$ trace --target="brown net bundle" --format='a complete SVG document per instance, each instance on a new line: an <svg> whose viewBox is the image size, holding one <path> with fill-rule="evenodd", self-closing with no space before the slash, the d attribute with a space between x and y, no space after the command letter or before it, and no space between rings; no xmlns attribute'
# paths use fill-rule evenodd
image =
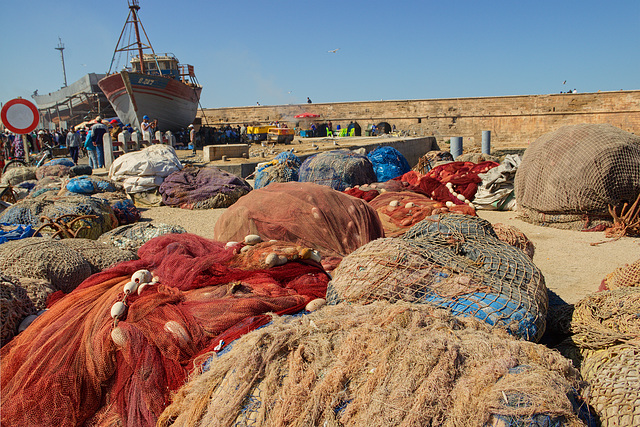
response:
<svg viewBox="0 0 640 427"><path fill-rule="evenodd" d="M327 292L327 302L369 303L376 300L403 301L435 305L450 310L454 315L472 316L502 328L519 337L537 341L544 333L548 303L547 291L542 273L522 251L498 239L490 223L483 219L466 215L431 216L414 226L400 239L378 239L363 246L343 259L336 270Z"/></svg>
<svg viewBox="0 0 640 427"><path fill-rule="evenodd" d="M480 163L486 161L490 161L499 163L500 159L497 157L489 154L483 153L466 153L456 157L455 161L464 162Z"/></svg>
<svg viewBox="0 0 640 427"><path fill-rule="evenodd" d="M285 242L258 243L246 251L191 234L167 234L149 241L139 251L140 259L123 263L90 277L71 293L56 302L24 331L3 347L0 353L1 424L16 426L49 426L110 425L134 426L153 425L168 402L170 392L183 384L197 355L221 345L219 336L242 321L244 326L228 336L230 340L269 321L268 312L283 314L300 311L310 301L325 295L328 277L317 263L301 260L296 255L299 248ZM147 269L156 281L129 288L132 275L141 269ZM265 259L272 253L284 256L284 263L270 268L265 266ZM125 312L116 310L124 302Z"/></svg>
<svg viewBox="0 0 640 427"><path fill-rule="evenodd" d="M30 237L19 240L10 241L0 245L0 270L5 274L15 277L26 277L36 279L46 279L55 289L68 293L77 287L80 283L91 275L91 266L80 253L57 240L53 240L45 237Z"/></svg>
<svg viewBox="0 0 640 427"><path fill-rule="evenodd" d="M562 127L554 132L548 133L535 140L526 150L515 179L515 190L519 211L524 219L535 224L554 226L560 228L587 230L597 226L608 226L613 222L608 207L621 208L625 203L632 204L640 193L640 137L607 124L581 124Z"/></svg>
<svg viewBox="0 0 640 427"><path fill-rule="evenodd" d="M35 314L37 311L30 299L25 289L14 279L2 274L0 277L0 346L3 346L12 339L17 332L18 326L25 317L31 314Z"/></svg>
<svg viewBox="0 0 640 427"><path fill-rule="evenodd" d="M70 174L70 167L66 165L58 164L54 165L44 165L37 168L35 172L36 176L36 179L40 180L45 177L68 177Z"/></svg>
<svg viewBox="0 0 640 427"><path fill-rule="evenodd" d="M621 288L610 291L598 292L587 297L576 304L572 319L573 340L583 349L600 349L632 340L640 340L640 292L640 288Z"/></svg>
<svg viewBox="0 0 640 427"><path fill-rule="evenodd" d="M141 246L148 241L156 237L167 234L176 233L186 233L186 229L180 226L160 223L143 222L145 223L139 223L124 225L116 228L101 235L97 241L109 244L118 248L130 251L136 253Z"/></svg>
<svg viewBox="0 0 640 427"><path fill-rule="evenodd" d="M365 426L479 426L492 425L517 426L573 426L582 425L573 408L573 393L581 390L579 376L566 359L543 346L516 340L473 319L453 317L444 311L425 306L400 302L395 304L380 301L366 306L342 304L323 308L306 316L274 318L272 323L237 340L228 353L210 360L206 371L195 377L178 392L158 422L159 426L215 425L220 426Z"/></svg>
<svg viewBox="0 0 640 427"><path fill-rule="evenodd" d="M373 199L370 203L372 207L376 210L381 220L385 232L385 236L392 237L396 237L402 235L411 227L429 216L433 215L449 213L456 213L472 215L476 215L475 209L467 205L454 205L446 206L445 203L435 201L425 195L409 191L393 192L389 191L382 194Z"/></svg>
<svg viewBox="0 0 640 427"><path fill-rule="evenodd" d="M610 290L625 287L640 287L640 259L632 263L618 268L603 279L601 286L601 290L609 289Z"/></svg>
<svg viewBox="0 0 640 427"><path fill-rule="evenodd" d="M492 225L497 236L500 240L505 242L520 249L531 258L533 259L535 251L535 246L523 232L516 227L501 223L496 223Z"/></svg>
<svg viewBox="0 0 640 427"><path fill-rule="evenodd" d="M2 175L0 182L5 183L12 185L16 185L22 182L36 179L35 167L18 167L16 168L11 168L6 171Z"/></svg>
<svg viewBox="0 0 640 427"><path fill-rule="evenodd" d="M26 290L28 296L37 311L43 310L47 308L47 301L50 295L58 290L46 279L37 279L26 277L19 277L15 279L17 284Z"/></svg>
<svg viewBox="0 0 640 427"><path fill-rule="evenodd" d="M274 239L292 242L318 250L323 257L343 257L369 241L383 236L383 229L377 214L368 203L322 185L307 183L287 182L289 183L273 183L263 188L252 191L226 210L216 222L214 230L214 238L223 241L241 241L247 234L258 234L264 239Z"/></svg>
<svg viewBox="0 0 640 427"><path fill-rule="evenodd" d="M344 149L324 152L316 154L307 158L300 167L299 172L299 181L317 184L327 186L339 191L343 191L350 187L376 182L377 178L371 161L365 155Z"/></svg>
<svg viewBox="0 0 640 427"><path fill-rule="evenodd" d="M420 158L417 164L411 169L423 175L426 174L433 168L437 165L442 164L439 162L452 162L454 161L453 157L449 151L444 151L434 150L428 152Z"/></svg>
<svg viewBox="0 0 640 427"><path fill-rule="evenodd" d="M589 352L582 363L581 370L582 378L590 383L589 404L594 408L602 427L625 426L640 426L640 344L637 340L635 343L621 344L601 350Z"/></svg>
<svg viewBox="0 0 640 427"><path fill-rule="evenodd" d="M91 269L91 275L101 271L121 262L137 259L136 254L129 250L120 249L106 243L100 242L95 240L78 238L79 239L61 239L60 243L78 252L88 263Z"/></svg>

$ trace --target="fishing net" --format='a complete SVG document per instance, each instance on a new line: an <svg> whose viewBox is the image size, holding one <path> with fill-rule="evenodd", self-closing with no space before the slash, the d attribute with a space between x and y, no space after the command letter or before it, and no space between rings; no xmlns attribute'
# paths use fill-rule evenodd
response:
<svg viewBox="0 0 640 427"><path fill-rule="evenodd" d="M75 239L61 239L60 243L78 252L88 263L91 269L91 274L95 274L119 263L125 261L135 260L137 257L135 253L129 250L121 249L105 243L89 239L77 238Z"/></svg>
<svg viewBox="0 0 640 427"><path fill-rule="evenodd" d="M220 344L218 336L241 321L247 322L244 333L269 321L268 312L283 314L300 311L311 300L325 295L328 277L318 264L298 259L296 246L285 242L266 242L257 244L246 251L191 234L169 234L153 239L139 249L139 260L121 263L86 280L72 293L57 301L28 328L1 349L0 356L2 423L14 426L52 425L59 426L95 425L153 425L168 402L170 392L179 388L185 381L195 356ZM140 268L149 270L157 280L125 295L123 288ZM286 263L270 268L265 267L265 258L274 253L285 258ZM126 301L126 310L115 322L109 314L115 303Z"/></svg>
<svg viewBox="0 0 640 427"><path fill-rule="evenodd" d="M86 175L90 175L93 173L93 169L91 166L87 165L78 164L70 168L70 176L73 177Z"/></svg>
<svg viewBox="0 0 640 427"><path fill-rule="evenodd" d="M290 182L288 183L274 183L266 187L252 191L226 210L217 221L214 228L214 238L223 241L241 241L247 234L258 234L265 240L272 239L287 241L310 247L319 251L323 257L341 258L368 242L383 236L383 229L377 214L371 206L362 200L354 198L325 186L311 183Z"/></svg>
<svg viewBox="0 0 640 427"><path fill-rule="evenodd" d="M44 165L37 168L35 172L36 174L36 179L40 180L45 177L65 177L70 175L70 167L65 165L59 164L53 165Z"/></svg>
<svg viewBox="0 0 640 427"><path fill-rule="evenodd" d="M70 168L71 167L75 166L74 162L70 159L66 158L57 158L49 161L44 164L43 166L51 166L60 165L65 166Z"/></svg>
<svg viewBox="0 0 640 427"><path fill-rule="evenodd" d="M450 152L437 150L433 150L428 152L421 157L416 165L411 169L422 175L426 174L440 162L452 162L454 161L453 157Z"/></svg>
<svg viewBox="0 0 640 427"><path fill-rule="evenodd" d="M507 243L520 249L533 260L535 252L535 246L523 232L516 227L501 223L494 223L493 228L497 237L502 241Z"/></svg>
<svg viewBox="0 0 640 427"><path fill-rule="evenodd" d="M205 209L226 208L235 203L238 199L252 190L251 186L243 179L214 166L209 166L204 168L188 167L182 170L174 172L166 178L159 188L159 192L162 196L163 202L166 206L178 207L186 209Z"/></svg>
<svg viewBox="0 0 640 427"><path fill-rule="evenodd" d="M58 195L61 191L64 185L63 179L59 177L47 176L37 181L35 185L32 188L29 194L29 198L36 198L47 192L51 191L53 193L50 195Z"/></svg>
<svg viewBox="0 0 640 427"><path fill-rule="evenodd" d="M22 182L36 179L35 167L19 167L8 169L6 172L2 173L1 182L6 184L10 184L14 186Z"/></svg>
<svg viewBox="0 0 640 427"><path fill-rule="evenodd" d="M443 215L429 217L409 229L400 239L388 238L375 240L363 246L344 258L334 272L334 277L327 291L327 301L333 305L342 302L366 304L377 300L402 301L435 305L449 310L456 315L473 316L488 323L505 329L516 336L536 341L542 336L545 327L548 298L543 275L524 252L498 239L490 223L483 219L466 215Z"/></svg>
<svg viewBox="0 0 640 427"><path fill-rule="evenodd" d="M376 182L377 180L371 161L364 155L348 150L335 150L316 154L306 159L300 167L299 176L299 182L308 182L328 186L336 190L341 191L353 186Z"/></svg>
<svg viewBox="0 0 640 427"><path fill-rule="evenodd" d="M101 235L98 239L99 242L106 243L121 249L124 249L136 253L141 246L150 240L156 237L167 234L176 233L186 233L186 229L178 225L172 225L160 223L143 222L145 223L139 223L123 225Z"/></svg>
<svg viewBox="0 0 640 427"><path fill-rule="evenodd" d="M380 147L367 154L367 155L373 166L378 182L385 182L409 172L411 169L405 157L396 149L390 146L383 146L385 147Z"/></svg>
<svg viewBox="0 0 640 427"><path fill-rule="evenodd" d="M635 426L640 425L640 347L637 340L634 344L621 344L602 350L591 352L582 362L581 370L582 378L590 383L589 402L599 417L600 425L604 427L623 426Z"/></svg>
<svg viewBox="0 0 640 427"><path fill-rule="evenodd" d="M31 302L38 312L47 308L47 302L50 295L58 290L46 279L38 279L26 277L18 277L14 279L16 284L18 284L25 289Z"/></svg>
<svg viewBox="0 0 640 427"><path fill-rule="evenodd" d="M0 273L0 346L3 346L11 340L17 332L18 326L25 317L31 314L35 314L37 311L29 298L25 289L16 282L17 281Z"/></svg>
<svg viewBox="0 0 640 427"><path fill-rule="evenodd" d="M443 203L437 202L422 194L409 191L404 191L400 192L386 192L378 196L369 203L377 212L383 226L386 237L396 237L402 235L411 227L429 216L439 214L443 214L451 212L472 215L476 215L475 209L467 205L454 205L449 208Z"/></svg>
<svg viewBox="0 0 640 427"><path fill-rule="evenodd" d="M568 229L588 230L599 225L609 226L613 221L608 211L608 206L621 207L625 202L633 203L640 193L640 137L607 124L581 124L562 127L556 131L543 135L530 144L525 153L515 178L515 190L519 211L524 220L536 224Z"/></svg>
<svg viewBox="0 0 640 427"><path fill-rule="evenodd" d="M5 209L0 215L0 222L15 224L28 224L37 229L43 224L42 217L54 220L64 215L71 215L60 220L65 226L78 233L77 237L96 239L102 234L118 226L118 221L111 207L105 199L83 195L65 196L56 196L45 193L41 197L25 199ZM44 234L56 234L57 228L49 226L40 230ZM94 215L89 219L88 215Z"/></svg>
<svg viewBox="0 0 640 427"><path fill-rule="evenodd" d="M35 231L35 229L30 225L0 223L0 244L4 243L11 240L17 240L33 236Z"/></svg>
<svg viewBox="0 0 640 427"><path fill-rule="evenodd" d="M262 188L273 182L283 182L298 181L299 175L299 171L301 164L301 160L294 154L290 151L286 151L278 154L272 161L259 165L256 170L254 188L257 189Z"/></svg>
<svg viewBox="0 0 640 427"><path fill-rule="evenodd" d="M618 268L604 278L600 286L601 290L611 290L624 287L640 287L640 259L632 263Z"/></svg>
<svg viewBox="0 0 640 427"><path fill-rule="evenodd" d="M498 157L489 154L483 153L466 153L456 157L455 161L464 162L480 163L487 161L495 162L499 163L500 161Z"/></svg>
<svg viewBox="0 0 640 427"><path fill-rule="evenodd" d="M471 318L456 318L445 312L424 305L378 302L364 306L343 304L325 307L308 315L274 317L271 324L248 334L235 342L229 352L211 361L209 369L183 386L159 419L158 426L216 425L221 426L366 426L400 426L576 426L583 425L575 412L583 386L577 372L565 358L543 346L512 339L502 331L494 330Z"/></svg>
<svg viewBox="0 0 640 427"><path fill-rule="evenodd" d="M44 279L50 282L56 290L61 290L66 293L70 292L84 280L91 275L91 266L80 253L59 241L44 237L31 237L23 239L12 241L0 245L0 271L7 275L18 278L24 277L36 279Z"/></svg>
<svg viewBox="0 0 640 427"><path fill-rule="evenodd" d="M123 185L128 194L144 192L154 192L162 183L164 179L172 173L182 169L183 167L173 147L163 144L154 144L141 150L123 154L114 160L109 170L109 178ZM137 200L133 199L138 207Z"/></svg>
<svg viewBox="0 0 640 427"><path fill-rule="evenodd" d="M640 339L640 297L640 288L621 288L609 291L598 292L587 297L576 304L572 319L573 340L583 349L599 349L626 342Z"/></svg>
<svg viewBox="0 0 640 427"><path fill-rule="evenodd" d="M516 155L507 155L505 159L496 167L484 173L478 175L482 180L476 192L474 200L474 204L478 209L499 210L516 210L517 206L514 191L514 182L515 176L521 161L520 157Z"/></svg>
<svg viewBox="0 0 640 427"><path fill-rule="evenodd" d="M108 179L95 176L83 175L81 176L75 177L68 180L65 186L66 190L72 193L90 195L100 193L120 192L124 194L124 188L121 184Z"/></svg>

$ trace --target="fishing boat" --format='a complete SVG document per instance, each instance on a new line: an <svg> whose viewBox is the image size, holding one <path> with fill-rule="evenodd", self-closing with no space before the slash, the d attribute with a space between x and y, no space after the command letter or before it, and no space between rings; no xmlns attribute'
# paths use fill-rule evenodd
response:
<svg viewBox="0 0 640 427"><path fill-rule="evenodd" d="M110 69L106 77L97 83L106 96L121 121L139 129L144 116L149 116L152 120L157 120L159 131L177 131L187 128L195 119L202 87L196 79L193 66L179 63L178 59L171 53L155 54L138 14L140 8L138 0L128 0L129 13L112 58ZM128 64L121 71L112 73L116 57L125 52L131 57ZM141 40L141 31L147 41Z"/></svg>

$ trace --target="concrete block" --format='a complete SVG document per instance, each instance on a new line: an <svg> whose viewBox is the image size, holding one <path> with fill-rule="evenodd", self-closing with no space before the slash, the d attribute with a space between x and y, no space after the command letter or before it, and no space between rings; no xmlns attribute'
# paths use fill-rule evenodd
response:
<svg viewBox="0 0 640 427"><path fill-rule="evenodd" d="M226 156L228 158L240 158L244 157L245 152L248 158L249 149L250 145L246 144L228 144L224 145L209 145L203 147L203 161L208 162L222 159L222 156Z"/></svg>

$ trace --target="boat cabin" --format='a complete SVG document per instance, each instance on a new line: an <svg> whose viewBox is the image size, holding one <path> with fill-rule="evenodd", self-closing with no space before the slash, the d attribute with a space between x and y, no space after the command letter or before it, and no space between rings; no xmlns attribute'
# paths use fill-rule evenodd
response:
<svg viewBox="0 0 640 427"><path fill-rule="evenodd" d="M160 75L183 81L188 81L187 77L195 78L194 74L193 67L189 65L183 65L179 64L178 60L174 55L165 53L160 55L148 54L143 55L145 74ZM136 56L131 59L132 71L137 73L141 72L139 56Z"/></svg>

